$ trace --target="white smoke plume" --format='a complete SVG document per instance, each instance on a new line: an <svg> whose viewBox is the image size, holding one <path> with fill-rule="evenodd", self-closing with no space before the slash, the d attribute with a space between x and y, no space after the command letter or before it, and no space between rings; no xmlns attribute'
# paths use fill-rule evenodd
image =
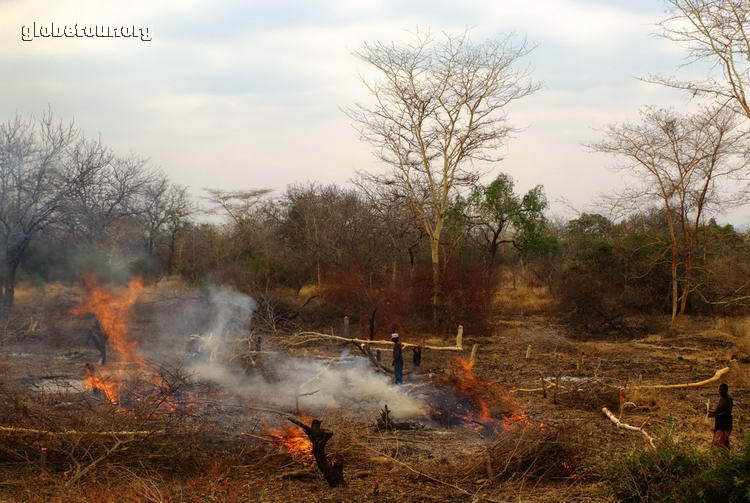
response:
<svg viewBox="0 0 750 503"><path fill-rule="evenodd" d="M298 407L311 413L323 411L345 410L349 413L360 412L371 417L386 403L398 419L424 415L426 408L421 400L406 393L404 387L392 385L388 377L373 370L367 359L357 357L334 361L295 357L279 353L272 356L270 369L266 366L273 378L267 378L260 372L248 375L243 371L226 363L215 355L226 354L227 344L235 337L249 337L253 312L257 304L252 298L225 287L211 289L208 297L214 317L202 339L200 357L188 368L196 380L211 382L242 398L257 401L258 406L272 406L288 410Z"/></svg>

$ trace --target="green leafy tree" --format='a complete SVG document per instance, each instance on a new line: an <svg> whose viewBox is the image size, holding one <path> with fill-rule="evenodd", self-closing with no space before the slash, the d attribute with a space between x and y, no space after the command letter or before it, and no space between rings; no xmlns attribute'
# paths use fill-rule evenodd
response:
<svg viewBox="0 0 750 503"><path fill-rule="evenodd" d="M549 207L542 185L537 185L522 196L516 195L514 181L509 175L501 173L489 185L476 184L465 202L460 201L459 205L469 214L469 219L475 223L488 255L488 265L490 269L494 267L499 249L504 244L511 244L523 252L542 245L543 237L546 231L546 221L543 212Z"/></svg>

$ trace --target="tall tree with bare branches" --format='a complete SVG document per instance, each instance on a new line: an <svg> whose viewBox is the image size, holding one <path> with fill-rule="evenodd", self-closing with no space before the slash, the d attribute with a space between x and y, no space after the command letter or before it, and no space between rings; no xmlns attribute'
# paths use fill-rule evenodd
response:
<svg viewBox="0 0 750 503"><path fill-rule="evenodd" d="M444 34L438 37L416 33L412 42L404 44L367 43L354 54L368 65L378 77L361 77L373 100L366 104L358 103L346 111L356 124L363 140L372 145L378 158L391 168L384 174L364 174L372 181L398 189L420 221L430 242L433 280L432 306L436 317L441 295L440 268L440 244L445 215L450 209L452 192L476 182L482 173L481 163L501 160L498 150L513 130L507 121L509 104L538 90L540 85L531 80L528 69L518 67L519 61L531 51L525 42L518 43L510 36L474 44L466 34L458 36Z"/></svg>
<svg viewBox="0 0 750 503"><path fill-rule="evenodd" d="M658 24L661 29L659 33L662 37L687 46L690 62L707 62L714 69L719 71L721 76L708 75L704 80L683 80L670 76L651 75L643 80L690 92L694 95L705 95L729 106L738 113L750 118L750 107L747 94L750 84L750 3L746 0L665 0L669 12L666 18Z"/></svg>
<svg viewBox="0 0 750 503"><path fill-rule="evenodd" d="M632 173L638 181L636 185L623 190L614 200L625 213L635 211L645 203L658 203L664 210L670 242L672 321L686 310L689 295L694 289L695 259L694 252L700 229L706 214L742 202L741 191L733 192L731 183L747 179L749 163L744 154L747 136L737 128L738 119L735 114L723 107L706 108L695 114L681 114L670 110L656 109L644 109L640 122L612 125L606 131L607 139L591 145L594 151L613 154L625 160L621 168Z"/></svg>
<svg viewBox="0 0 750 503"><path fill-rule="evenodd" d="M39 118L22 118L18 116L0 125L0 257L2 264L0 294L0 316L13 306L17 270L33 239L40 233L67 218L71 195L88 184L109 161L101 149L84 139L72 123L66 124L54 119L52 113L48 111Z"/></svg>

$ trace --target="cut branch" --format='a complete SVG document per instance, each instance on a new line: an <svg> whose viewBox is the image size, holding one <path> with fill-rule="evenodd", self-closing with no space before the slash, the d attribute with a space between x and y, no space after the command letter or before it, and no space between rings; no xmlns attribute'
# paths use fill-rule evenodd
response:
<svg viewBox="0 0 750 503"><path fill-rule="evenodd" d="M623 389L672 389L694 387L700 387L717 381L724 375L730 371L729 366L716 371L714 375L710 378L705 380L691 383L664 385L648 385L628 386Z"/></svg>
<svg viewBox="0 0 750 503"><path fill-rule="evenodd" d="M622 422L610 411L606 407L602 407L602 412L619 428L625 429L633 431L637 431L643 434L653 449L656 449L653 437L650 436L644 429L640 427L636 427Z"/></svg>

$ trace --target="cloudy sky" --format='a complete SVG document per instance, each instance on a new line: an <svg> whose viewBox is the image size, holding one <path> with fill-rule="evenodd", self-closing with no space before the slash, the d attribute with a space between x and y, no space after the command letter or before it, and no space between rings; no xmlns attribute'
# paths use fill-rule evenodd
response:
<svg viewBox="0 0 750 503"><path fill-rule="evenodd" d="M504 159L495 168L513 175L522 189L543 183L557 213L567 212L563 199L583 210L601 193L613 191L621 182L609 168L614 160L587 152L581 144L601 137L597 130L606 124L636 117L639 106L664 105L681 109L692 105L683 94L640 82L635 78L651 73L673 73L685 56L682 49L652 35L665 9L660 0L432 0L398 1L334 0L330 1L162 0L115 2L96 0L0 0L0 119L40 112L50 105L59 117L72 118L90 136L98 136L118 152L142 154L170 175L175 182L188 185L198 194L202 188L270 188L280 191L289 183L312 180L346 183L357 170L379 169L367 145L361 142L341 108L367 98L356 75L365 68L350 53L366 41L404 41L417 27L460 32L467 28L475 41L515 31L537 47L528 58L534 77L545 85L540 92L511 105L511 124L524 128L504 147ZM35 24L40 25L87 24L150 27L151 42L133 38L42 38L22 42L22 26Z"/></svg>

